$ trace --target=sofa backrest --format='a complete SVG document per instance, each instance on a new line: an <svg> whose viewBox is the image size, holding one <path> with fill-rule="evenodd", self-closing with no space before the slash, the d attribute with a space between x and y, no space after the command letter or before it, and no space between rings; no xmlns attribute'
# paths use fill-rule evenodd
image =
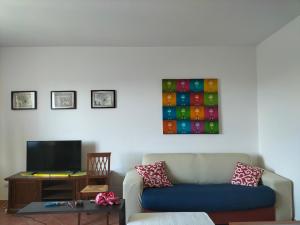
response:
<svg viewBox="0 0 300 225"><path fill-rule="evenodd" d="M165 161L167 168L168 176L173 183L189 183L208 184L229 183L230 181L237 162L242 162L253 165L253 161L250 155L245 154L241 153L161 153L156 153L152 154L145 154L143 158L143 165L153 163L157 161Z"/></svg>

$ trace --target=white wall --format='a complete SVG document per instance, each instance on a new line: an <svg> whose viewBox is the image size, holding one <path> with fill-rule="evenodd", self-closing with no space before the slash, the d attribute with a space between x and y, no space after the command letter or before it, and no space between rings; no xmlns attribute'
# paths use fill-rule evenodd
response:
<svg viewBox="0 0 300 225"><path fill-rule="evenodd" d="M257 153L257 84L255 47L203 47L165 48L161 47L153 48L111 48L89 47L45 47L11 48L0 48L0 74L1 84L0 95L1 111L5 119L1 121L0 146L1 168L0 199L6 198L7 192L3 178L26 168L25 147L26 140L73 139L83 139L85 150L112 151L112 169L124 174L127 170L141 161L142 154L146 152L234 152ZM222 129L222 135L162 135L161 79L166 78L203 78L215 77L220 79L220 102ZM38 110L28 111L10 111L10 94L11 90L38 90ZM78 110L62 110L56 111L50 109L50 90L76 90L78 94ZM98 110L90 108L90 89L117 89L117 108Z"/></svg>
<svg viewBox="0 0 300 225"><path fill-rule="evenodd" d="M258 88L258 104L259 126L259 150L263 157L266 165L280 174L291 179L294 183L294 192L296 219L300 220L300 165L299 161L300 157L300 106L299 102L300 96L300 16L266 40L257 47Z"/></svg>

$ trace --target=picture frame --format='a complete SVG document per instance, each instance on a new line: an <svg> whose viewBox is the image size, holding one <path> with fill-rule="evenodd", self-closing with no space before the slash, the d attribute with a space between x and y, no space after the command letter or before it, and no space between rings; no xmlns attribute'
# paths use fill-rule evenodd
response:
<svg viewBox="0 0 300 225"><path fill-rule="evenodd" d="M55 110L64 109L76 109L77 105L76 100L77 100L76 91L51 91L51 109Z"/></svg>
<svg viewBox="0 0 300 225"><path fill-rule="evenodd" d="M37 109L37 91L11 91L11 109L14 110L32 110Z"/></svg>
<svg viewBox="0 0 300 225"><path fill-rule="evenodd" d="M91 108L116 108L116 91L114 90L91 90Z"/></svg>

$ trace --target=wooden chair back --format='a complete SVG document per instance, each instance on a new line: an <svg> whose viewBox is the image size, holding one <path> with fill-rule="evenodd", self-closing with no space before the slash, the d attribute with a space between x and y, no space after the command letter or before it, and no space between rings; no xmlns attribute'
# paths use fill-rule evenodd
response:
<svg viewBox="0 0 300 225"><path fill-rule="evenodd" d="M107 152L103 153L87 153L87 182L89 182L89 179L94 179L98 178L101 179L105 179L109 177L110 173L110 160L111 154L110 152Z"/></svg>

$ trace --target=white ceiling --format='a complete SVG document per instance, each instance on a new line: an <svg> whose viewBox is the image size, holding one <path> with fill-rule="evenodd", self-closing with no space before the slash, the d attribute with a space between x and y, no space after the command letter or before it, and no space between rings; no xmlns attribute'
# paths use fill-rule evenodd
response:
<svg viewBox="0 0 300 225"><path fill-rule="evenodd" d="M208 45L256 45L265 39L300 14L300 0L0 0L0 46L90 46L94 45L101 46L185 46Z"/></svg>

